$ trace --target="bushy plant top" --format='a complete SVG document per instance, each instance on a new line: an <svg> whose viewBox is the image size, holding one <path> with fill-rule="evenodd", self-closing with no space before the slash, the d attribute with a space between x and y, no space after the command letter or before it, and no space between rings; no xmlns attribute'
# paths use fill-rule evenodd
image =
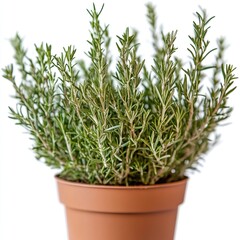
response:
<svg viewBox="0 0 240 240"><path fill-rule="evenodd" d="M21 38L18 34L11 42L15 50L15 60L21 75L20 83L16 80L12 64L4 69L4 77L8 79L14 87L17 104L15 108L10 108L12 118L16 120L18 124L26 128L34 142L34 150L38 159L44 159L46 164L53 168L61 169L60 177L64 179L84 183L114 185L142 185L176 181L185 177L187 169L196 169L204 153L208 151L214 142L213 135L219 123L229 117L232 110L227 103L229 94L235 89L233 85L235 78L233 65L224 64L223 55L225 48L224 39L219 39L214 49L209 48L210 41L208 39L209 24L212 18L208 18L205 9L196 13L196 19L193 23L193 34L189 36L190 44L188 50L190 57L189 64L183 64L182 60L177 57L175 43L177 32L175 31L165 34L157 25L157 16L153 5L147 4L147 19L150 25L154 50L153 65L149 69L138 52L140 46L137 39L137 32L127 29L117 40L118 59L115 67L111 66L110 41L109 28L102 25L99 20L102 9L98 12L95 7L89 12L91 19L91 33L89 42L90 48L87 54L90 60L89 66L84 60L79 61L75 60L76 50L73 46L66 47L60 55L52 54L52 48L50 44L35 46L37 58L29 58ZM215 56L214 62L210 65L205 61L211 53Z"/></svg>

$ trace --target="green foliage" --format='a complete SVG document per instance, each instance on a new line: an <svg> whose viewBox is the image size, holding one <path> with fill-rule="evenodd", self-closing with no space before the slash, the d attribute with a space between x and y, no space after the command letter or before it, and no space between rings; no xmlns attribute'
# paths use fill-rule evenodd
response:
<svg viewBox="0 0 240 240"><path fill-rule="evenodd" d="M190 55L190 61L188 66L184 67L181 60L176 57L176 31L165 34L157 25L157 19L154 7L148 3L147 8L147 19L150 25L154 49L153 64L150 71L138 53L137 31L132 33L128 27L123 35L118 37L116 45L119 55L114 72L110 71L111 59L109 47L111 40L107 27L102 26L99 19L102 9L98 12L95 7L89 12L91 19L90 48L87 54L91 61L88 66L83 60L79 61L75 60L76 49L71 46L64 48L62 54L58 56L53 54L51 45L45 45L35 46L37 56L34 60L27 56L27 51L23 48L22 39L17 35L11 41L15 51L15 59L22 77L20 84L16 82L12 64L4 69L4 77L11 82L15 90L15 97L18 102L16 108L10 108L12 118L27 129L34 141L34 149L38 159L44 159L47 165L61 170L60 177L68 180L93 184L130 185L151 184L175 181L184 178L187 170L197 168L202 156L213 145L212 136L220 122L229 117L232 110L227 104L228 96L235 88L233 84L236 78L234 74L235 67L224 63L223 58L225 47L224 40L220 38L216 48L210 50L207 35L209 28L209 24L212 18L208 18L204 10L196 13L196 22L193 22L193 35L189 36L190 44L188 51ZM213 51L217 52L214 63L210 65L206 65L206 59Z"/></svg>

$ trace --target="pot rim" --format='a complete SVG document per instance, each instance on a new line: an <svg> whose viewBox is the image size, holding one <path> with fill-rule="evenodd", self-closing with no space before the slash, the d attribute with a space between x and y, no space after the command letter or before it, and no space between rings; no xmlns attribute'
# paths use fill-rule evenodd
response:
<svg viewBox="0 0 240 240"><path fill-rule="evenodd" d="M150 189L165 188L176 187L183 184L183 182L187 182L189 178L186 176L185 175L184 179L180 180L174 182L157 184L149 185L139 185L133 186L135 185L129 186L107 185L103 185L91 184L81 183L65 180L59 177L58 175L59 174L55 175L55 179L59 182L63 183L62 184L81 187L87 188L106 189L122 190L143 189Z"/></svg>

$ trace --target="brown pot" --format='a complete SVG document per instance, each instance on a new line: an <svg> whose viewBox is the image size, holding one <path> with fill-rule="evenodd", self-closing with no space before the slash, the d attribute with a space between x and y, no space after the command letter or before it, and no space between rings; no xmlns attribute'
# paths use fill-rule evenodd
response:
<svg viewBox="0 0 240 240"><path fill-rule="evenodd" d="M66 207L66 212L68 227L69 240L173 240L178 207L177 206L183 202L187 179L172 183L146 186L132 186L128 187L120 186L115 186L93 185L74 183L56 178L58 186L60 200Z"/></svg>

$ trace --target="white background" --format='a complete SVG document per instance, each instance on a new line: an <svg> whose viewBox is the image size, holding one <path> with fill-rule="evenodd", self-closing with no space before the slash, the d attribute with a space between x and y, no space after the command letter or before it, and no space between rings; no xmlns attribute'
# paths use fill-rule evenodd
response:
<svg viewBox="0 0 240 240"><path fill-rule="evenodd" d="M8 106L14 106L15 102L10 96L13 92L10 83L1 77L0 82L0 191L0 240L66 240L67 238L63 205L59 204L54 177L55 171L49 169L43 164L35 160L31 149L31 143L21 127L15 125L13 121L8 118ZM239 137L240 133L239 123L240 119L240 87L235 92L231 97L230 103L235 108L230 120L232 124L218 129L222 136L220 143L205 157L206 161L200 173L193 175L189 182L185 203L181 207L175 240L240 240L240 171ZM85 8L91 8L92 1L70 0L66 1L44 0L40 1L26 0L3 0L0 4L0 69L13 61L13 52L8 41L17 31L25 38L25 44L31 54L34 43L48 42L54 44L54 49L57 53L62 47L72 44L78 48L78 57L84 57L83 52L87 50L86 40L88 36L89 18ZM160 22L164 25L166 31L178 29L179 31L177 44L179 48L179 53L187 58L188 54L186 50L189 42L187 35L192 33L192 27L193 13L198 10L199 5L207 9L209 14L217 16L212 23L212 28L210 34L212 40L219 36L226 36L229 46L226 57L228 61L238 67L236 74L240 76L239 64L240 44L240 16L237 1L232 0L224 1L164 0L151 0L157 7ZM151 54L149 35L145 19L145 1L137 0L126 0L105 1L105 8L102 17L103 21L110 24L111 36L120 35L126 26L133 26L141 31L140 39L143 43L142 52L148 59ZM105 0L96 1L97 6L101 5Z"/></svg>

